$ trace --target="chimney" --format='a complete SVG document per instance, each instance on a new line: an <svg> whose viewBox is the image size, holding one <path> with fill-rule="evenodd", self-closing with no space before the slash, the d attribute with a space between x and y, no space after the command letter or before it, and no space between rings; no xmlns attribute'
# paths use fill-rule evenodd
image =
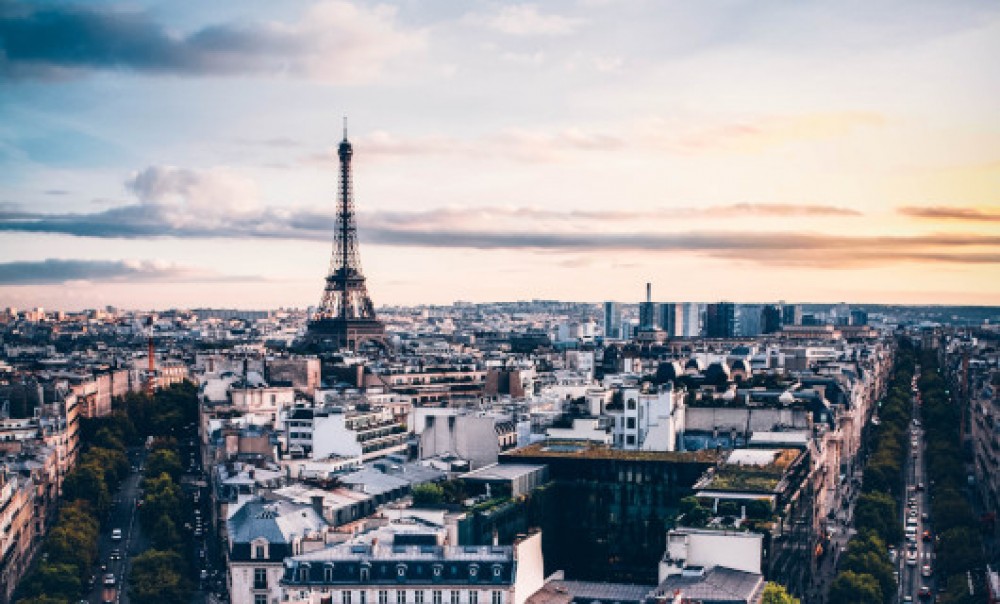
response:
<svg viewBox="0 0 1000 604"><path fill-rule="evenodd" d="M651 302L651 283L647 281L646 286L646 303Z"/></svg>
<svg viewBox="0 0 1000 604"><path fill-rule="evenodd" d="M323 519L323 507L324 497L321 495L314 495L310 497L311 506L316 513Z"/></svg>
<svg viewBox="0 0 1000 604"><path fill-rule="evenodd" d="M356 367L356 387L360 388L364 388L364 366L359 363Z"/></svg>
<svg viewBox="0 0 1000 604"><path fill-rule="evenodd" d="M494 527L492 533L492 545L494 546L498 546L499 544L499 538L498 531L496 527Z"/></svg>

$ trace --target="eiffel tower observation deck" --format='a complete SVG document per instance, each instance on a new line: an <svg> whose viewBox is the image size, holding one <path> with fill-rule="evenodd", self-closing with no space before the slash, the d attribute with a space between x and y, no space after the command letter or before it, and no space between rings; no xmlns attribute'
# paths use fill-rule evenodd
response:
<svg viewBox="0 0 1000 604"><path fill-rule="evenodd" d="M367 291L366 282L361 266L355 218L351 169L353 150L348 138L345 118L344 137L338 148L340 167L336 225L331 262L319 307L309 321L304 342L307 346L325 351L344 349L356 350L366 342L384 346L385 340L384 324L377 319L374 305Z"/></svg>

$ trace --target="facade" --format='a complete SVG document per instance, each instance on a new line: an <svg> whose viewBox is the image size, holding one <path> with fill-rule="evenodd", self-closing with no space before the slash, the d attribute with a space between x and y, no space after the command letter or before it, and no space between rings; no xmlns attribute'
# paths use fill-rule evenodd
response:
<svg viewBox="0 0 1000 604"><path fill-rule="evenodd" d="M610 301L606 301L603 307L603 326L605 339L622 339L622 323L621 310L616 302Z"/></svg>
<svg viewBox="0 0 1000 604"><path fill-rule="evenodd" d="M685 332L685 320L684 305L675 303L661 303L659 306L659 312L660 316L659 321L660 328L666 332L667 337L672 338L683 337Z"/></svg>
<svg viewBox="0 0 1000 604"><path fill-rule="evenodd" d="M294 604L522 604L545 583L542 559L541 534L537 532L519 539L511 546L459 546L443 544L439 533L424 533L395 533L392 543L346 543L290 557L285 563L285 572L281 582L282 601Z"/></svg>
<svg viewBox="0 0 1000 604"><path fill-rule="evenodd" d="M228 583L231 604L271 604L281 599L280 580L283 576L285 558L302 552L324 547L327 524L311 506L282 502L247 501L227 519L227 535Z"/></svg>
<svg viewBox="0 0 1000 604"><path fill-rule="evenodd" d="M651 283L646 283L646 297L645 301L641 302L639 306L639 330L652 330L658 328L657 319L657 304L652 301L651 296Z"/></svg>
<svg viewBox="0 0 1000 604"><path fill-rule="evenodd" d="M683 391L678 395L672 388L664 387L646 389L637 387L622 389L622 408L608 413L614 420L613 440L616 447L626 450L676 451L677 432L684 427Z"/></svg>
<svg viewBox="0 0 1000 604"><path fill-rule="evenodd" d="M293 458L327 459L332 457L370 459L404 451L408 437L406 427L397 422L389 408L354 409L338 405L328 405L312 406L298 405L288 410L285 425L286 452Z"/></svg>
<svg viewBox="0 0 1000 604"><path fill-rule="evenodd" d="M34 486L31 480L10 471L6 464L0 464L0 604L8 604L11 600L15 587L27 570L41 535L35 529L33 521L35 497Z"/></svg>
<svg viewBox="0 0 1000 604"><path fill-rule="evenodd" d="M735 304L728 302L720 302L707 305L705 319L705 336L709 338L734 338L736 335L736 308Z"/></svg>

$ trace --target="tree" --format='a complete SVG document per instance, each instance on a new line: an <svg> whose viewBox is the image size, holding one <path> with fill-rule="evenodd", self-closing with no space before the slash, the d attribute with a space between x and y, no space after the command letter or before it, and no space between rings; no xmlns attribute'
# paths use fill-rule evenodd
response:
<svg viewBox="0 0 1000 604"><path fill-rule="evenodd" d="M763 591L762 596L761 604L800 604L800 600L791 596L787 591L785 587L779 584L772 582L768 582Z"/></svg>
<svg viewBox="0 0 1000 604"><path fill-rule="evenodd" d="M75 566L70 564L55 564L46 562L39 565L26 581L22 588L26 595L35 596L43 595L64 600L76 599L82 591L82 586L79 569Z"/></svg>
<svg viewBox="0 0 1000 604"><path fill-rule="evenodd" d="M414 506L436 506L441 504L444 499L444 489L439 485L432 483L426 483L417 485L412 488L412 493Z"/></svg>
<svg viewBox="0 0 1000 604"><path fill-rule="evenodd" d="M165 449L157 449L148 456L146 463L146 475L156 477L166 473L175 481L179 480L183 471L183 467L180 459L177 453L173 451Z"/></svg>
<svg viewBox="0 0 1000 604"><path fill-rule="evenodd" d="M178 602L189 601L192 588L191 583L183 576L184 562L177 552L151 549L133 559L130 575L130 595L132 599L148 604L172 604Z"/></svg>
<svg viewBox="0 0 1000 604"><path fill-rule="evenodd" d="M862 494L859 498L854 511L855 526L859 532L870 530L875 532L884 542L893 543L897 542L902 538L902 534L899 521L896 514L896 501L886 493L875 492Z"/></svg>
<svg viewBox="0 0 1000 604"><path fill-rule="evenodd" d="M853 571L845 571L838 574L831 585L829 593L829 604L883 604L883 598L880 586L875 578L867 574L859 574Z"/></svg>

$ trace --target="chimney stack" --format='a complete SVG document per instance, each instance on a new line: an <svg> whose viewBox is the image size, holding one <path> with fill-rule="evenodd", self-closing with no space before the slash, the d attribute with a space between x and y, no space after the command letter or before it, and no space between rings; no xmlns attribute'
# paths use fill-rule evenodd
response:
<svg viewBox="0 0 1000 604"><path fill-rule="evenodd" d="M651 283L647 281L646 286L646 301L647 303L651 302Z"/></svg>

